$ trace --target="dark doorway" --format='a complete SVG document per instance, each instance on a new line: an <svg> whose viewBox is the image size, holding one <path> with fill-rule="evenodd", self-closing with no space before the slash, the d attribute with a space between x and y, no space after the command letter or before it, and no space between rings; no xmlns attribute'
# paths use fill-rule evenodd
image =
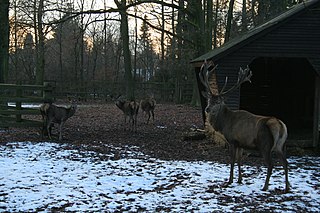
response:
<svg viewBox="0 0 320 213"><path fill-rule="evenodd" d="M240 108L244 109L257 114L272 116L279 118L287 124L289 135L289 139L309 140L312 141L313 119L315 84L315 71L306 58L271 58L261 57L253 60L249 66L253 73L251 85L247 83L241 86Z"/></svg>

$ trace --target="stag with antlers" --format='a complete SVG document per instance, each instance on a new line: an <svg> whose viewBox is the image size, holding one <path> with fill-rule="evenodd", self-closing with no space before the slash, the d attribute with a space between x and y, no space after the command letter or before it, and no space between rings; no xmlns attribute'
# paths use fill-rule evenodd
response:
<svg viewBox="0 0 320 213"><path fill-rule="evenodd" d="M271 176L273 167L272 158L272 151L279 157L280 161L284 168L285 174L285 192L289 191L290 186L288 178L288 163L286 157L286 148L285 144L287 137L287 129L285 124L280 120L274 117L270 117L255 115L247 111L241 110L230 110L224 101L225 97L233 91L239 88L244 82L249 82L252 75L251 71L248 67L244 69L240 68L237 81L234 85L227 89L228 79L226 76L225 82L221 90L217 92L212 92L209 82L210 76L214 74L216 67L211 63L205 62L202 66L199 75L200 80L206 89L206 93L201 94L207 99L207 105L205 111L211 126L217 131L224 135L225 138L230 146L231 164L228 184L232 184L233 180L234 165L237 160L238 166L238 183L241 183L242 179L241 166L241 160L243 149L249 149L258 150L262 155L267 166L267 176L262 190L268 190L270 176Z"/></svg>

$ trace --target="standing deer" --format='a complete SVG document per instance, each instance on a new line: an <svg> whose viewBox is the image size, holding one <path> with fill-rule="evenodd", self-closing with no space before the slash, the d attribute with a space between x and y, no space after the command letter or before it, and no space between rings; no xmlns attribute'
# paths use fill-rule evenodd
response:
<svg viewBox="0 0 320 213"><path fill-rule="evenodd" d="M59 141L63 140L62 139L62 130L63 126L67 119L74 115L78 106L74 103L72 103L70 107L63 107L57 106L51 103L45 103L40 106L40 110L44 123L44 125L42 131L42 137L47 130L48 136L51 140L51 127L53 123L57 123L59 126Z"/></svg>
<svg viewBox="0 0 320 213"><path fill-rule="evenodd" d="M139 109L139 104L134 100L120 100L120 95L115 101L115 105L123 112L124 116L124 125L126 125L126 120L128 116L129 118L129 126L131 122L131 131L137 131L137 117Z"/></svg>
<svg viewBox="0 0 320 213"><path fill-rule="evenodd" d="M148 125L151 116L152 114L152 119L154 123L154 111L156 104L156 102L153 96L149 96L151 97L148 97L140 101L140 106L143 112L148 115L147 123Z"/></svg>
<svg viewBox="0 0 320 213"><path fill-rule="evenodd" d="M241 84L250 80L252 73L248 66L246 69L240 68L237 83L227 90L226 87L228 78L226 77L224 85L218 94L214 94L209 85L209 78L217 68L212 66L213 65L206 62L202 66L199 75L200 80L208 92L201 95L207 98L207 106L205 110L210 125L217 131L224 135L225 138L230 146L231 164L229 180L227 184L231 184L233 181L234 166L236 159L238 164L238 183L241 183L242 179L241 168L241 160L243 149L252 149L260 151L267 166L267 175L263 189L264 191L268 190L270 176L271 176L273 167L272 160L272 152L275 152L284 168L285 174L285 191L288 192L290 187L288 176L288 163L286 159L286 148L285 144L287 137L287 129L285 124L280 120L274 117L270 117L255 115L247 111L241 110L232 110L228 108L224 101L224 97L239 87Z"/></svg>

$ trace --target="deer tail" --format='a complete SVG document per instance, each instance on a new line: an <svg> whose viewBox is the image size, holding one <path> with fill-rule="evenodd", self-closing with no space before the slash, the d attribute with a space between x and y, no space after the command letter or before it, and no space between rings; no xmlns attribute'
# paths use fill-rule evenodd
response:
<svg viewBox="0 0 320 213"><path fill-rule="evenodd" d="M272 148L272 152L273 151L281 153L285 144L287 137L287 128L285 124L280 120L275 118L272 118L268 120L267 123L272 134L274 139L274 143Z"/></svg>
<svg viewBox="0 0 320 213"><path fill-rule="evenodd" d="M49 108L51 104L49 103L45 103L40 106L40 111L42 115L46 115Z"/></svg>

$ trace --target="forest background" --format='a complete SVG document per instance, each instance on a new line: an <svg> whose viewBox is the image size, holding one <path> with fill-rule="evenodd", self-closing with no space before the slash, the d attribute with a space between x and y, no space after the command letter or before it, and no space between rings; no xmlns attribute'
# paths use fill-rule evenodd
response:
<svg viewBox="0 0 320 213"><path fill-rule="evenodd" d="M300 0L124 0L0 0L0 83L39 84L48 81L54 84L57 93L89 94L95 96L101 94L105 97L114 93L125 94L129 99L149 94L154 94L158 100L190 103L197 104L199 99L194 70L190 63L192 59L221 46L231 39L244 34L249 30L260 25L287 10L294 5L304 1Z"/></svg>

